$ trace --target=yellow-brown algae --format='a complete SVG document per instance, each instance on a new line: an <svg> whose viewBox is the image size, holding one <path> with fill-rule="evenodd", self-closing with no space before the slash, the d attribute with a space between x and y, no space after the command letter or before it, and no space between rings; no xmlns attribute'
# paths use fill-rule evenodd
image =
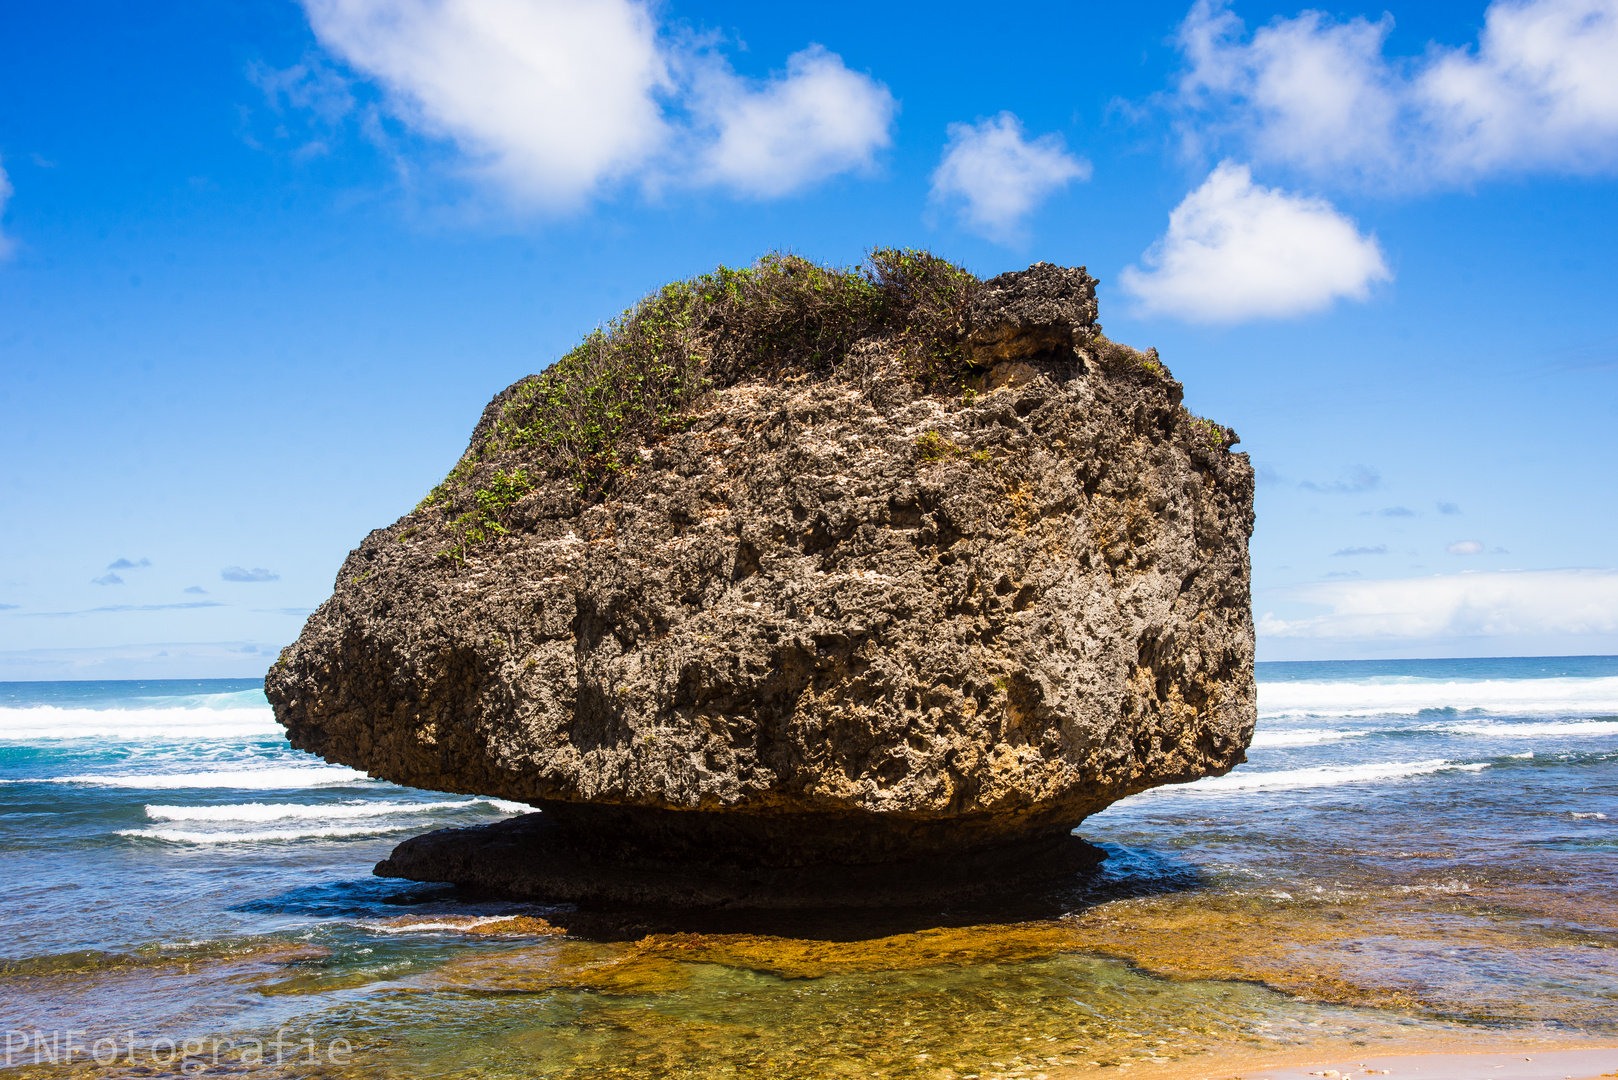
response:
<svg viewBox="0 0 1618 1080"><path fill-rule="evenodd" d="M420 932L441 931L493 936L552 936L566 933L565 929L557 927L542 917L523 915L480 916L430 915L407 915L366 924L368 928L389 932L415 931Z"/></svg>

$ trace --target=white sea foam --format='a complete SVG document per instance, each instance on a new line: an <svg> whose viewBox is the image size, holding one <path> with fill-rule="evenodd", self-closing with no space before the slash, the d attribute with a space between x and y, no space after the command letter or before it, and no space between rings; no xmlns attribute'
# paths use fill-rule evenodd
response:
<svg viewBox="0 0 1618 1080"><path fill-rule="evenodd" d="M1571 817L1575 819L1593 819L1606 820L1606 814L1599 812L1571 812Z"/></svg>
<svg viewBox="0 0 1618 1080"><path fill-rule="evenodd" d="M221 822L331 821L403 815L487 805L506 813L525 813L533 809L522 804L487 798L473 798L464 800L425 802L388 801L352 802L337 804L251 803L202 806L146 805L145 815L152 821Z"/></svg>
<svg viewBox="0 0 1618 1080"><path fill-rule="evenodd" d="M1371 732L1356 730L1335 731L1315 728L1304 728L1288 730L1261 730L1256 733L1250 745L1255 748L1272 747L1290 747L1314 745L1346 739L1366 736Z"/></svg>
<svg viewBox="0 0 1618 1080"><path fill-rule="evenodd" d="M90 785L137 789L183 789L190 788L260 790L276 790L310 788L341 784L372 783L364 772L338 766L304 766L253 768L200 772L113 774L84 774L10 782L41 782Z"/></svg>
<svg viewBox="0 0 1618 1080"><path fill-rule="evenodd" d="M1347 681L1260 681L1257 687L1260 718L1375 716L1414 716L1423 710L1451 708L1462 711L1477 709L1496 714L1539 716L1618 714L1618 676L1587 678L1456 680L1445 681L1402 677L1384 677Z"/></svg>
<svg viewBox="0 0 1618 1080"><path fill-rule="evenodd" d="M483 798L477 801L486 803L503 812L510 814L523 814L536 812L536 808L529 804L493 798Z"/></svg>
<svg viewBox="0 0 1618 1080"><path fill-rule="evenodd" d="M1501 722L1453 723L1438 725L1434 729L1450 733L1501 738L1521 738L1545 736L1567 738L1618 735L1618 721L1602 721L1588 720L1557 722Z"/></svg>
<svg viewBox="0 0 1618 1080"><path fill-rule="evenodd" d="M1175 785L1154 789L1157 793L1215 794L1253 790L1301 789L1397 779L1448 771L1478 771L1488 767L1487 763L1467 763L1438 759L1414 762L1371 763L1343 766L1329 766L1273 771L1240 771L1220 777L1209 777L1184 785Z"/></svg>
<svg viewBox="0 0 1618 1080"><path fill-rule="evenodd" d="M400 923L361 922L354 924L369 931L391 934L424 931L465 931L492 923L512 920L518 917L513 915L496 915L498 916L464 917L441 921L424 921Z"/></svg>
<svg viewBox="0 0 1618 1080"><path fill-rule="evenodd" d="M118 835L137 839L154 840L197 845L203 845L319 839L332 839L383 834L414 829L414 825L407 823L389 825L379 823L366 826L323 826L318 828L246 831L204 831L165 829L142 829L120 830Z"/></svg>
<svg viewBox="0 0 1618 1080"><path fill-rule="evenodd" d="M128 740L185 738L209 740L278 737L283 733L269 706L214 708L203 707L121 708L95 709L42 705L22 708L0 707L0 741L37 741L94 738Z"/></svg>

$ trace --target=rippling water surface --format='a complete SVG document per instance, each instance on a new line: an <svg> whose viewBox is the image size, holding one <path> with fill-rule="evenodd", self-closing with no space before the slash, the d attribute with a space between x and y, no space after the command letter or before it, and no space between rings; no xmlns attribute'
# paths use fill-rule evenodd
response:
<svg viewBox="0 0 1618 1080"><path fill-rule="evenodd" d="M428 829L496 820L528 808L496 800L404 789L290 750L253 681L0 684L0 1016L9 1068L34 1075L253 1071L289 1075L930 1077L1080 1075L1127 1065L1138 1075L1218 1068L1299 1047L1390 1048L1427 1041L1618 1039L1618 658L1260 664L1261 721L1248 763L1227 776L1145 793L1085 822L1078 832L1110 851L1099 874L993 907L721 920L599 913L463 899L452 888L374 879L368 869L401 839Z"/></svg>

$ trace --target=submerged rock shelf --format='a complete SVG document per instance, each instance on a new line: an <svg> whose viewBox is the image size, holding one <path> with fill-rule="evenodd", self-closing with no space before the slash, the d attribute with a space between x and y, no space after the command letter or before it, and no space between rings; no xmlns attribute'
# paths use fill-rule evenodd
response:
<svg viewBox="0 0 1618 1080"><path fill-rule="evenodd" d="M980 283L936 260L880 266L862 279L780 259L661 292L544 375L521 381L491 402L460 465L420 508L369 536L344 564L335 591L269 673L265 690L293 745L402 784L529 802L544 815L408 840L377 872L545 899L719 906L888 903L967 897L1092 865L1098 854L1068 833L1087 816L1151 786L1225 773L1242 760L1256 720L1248 556L1254 476L1231 431L1186 412L1180 386L1155 356L1108 342L1095 322L1094 279L1047 263ZM634 370L666 387L648 398Z"/></svg>

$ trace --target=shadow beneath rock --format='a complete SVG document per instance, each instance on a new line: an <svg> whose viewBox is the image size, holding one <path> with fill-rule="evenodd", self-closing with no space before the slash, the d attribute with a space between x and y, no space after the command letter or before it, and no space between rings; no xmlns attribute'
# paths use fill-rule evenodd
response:
<svg viewBox="0 0 1618 1080"><path fill-rule="evenodd" d="M1195 865L1157 850L1101 844L1104 859L1096 864L1024 889L1012 889L962 903L847 907L689 909L654 905L569 905L545 909L544 918L574 936L597 941L637 940L651 934L742 934L837 942L862 941L927 930L1057 920L1115 900L1197 890L1208 884L1203 872ZM475 889L461 889L467 900L485 899Z"/></svg>
<svg viewBox="0 0 1618 1080"><path fill-rule="evenodd" d="M693 890L692 877L714 878L714 867L678 868L664 877L643 867L568 866L569 874L587 871L593 881L610 878L603 895L563 903L522 894L533 850L523 845L491 863L488 848L453 843L457 836L474 830L440 830L433 851L461 851L479 871L469 874L466 863L417 865L424 876L436 869L453 871L462 881L418 881L386 876L300 887L234 906L233 911L323 919L386 919L401 916L535 916L574 937L603 942L638 940L652 934L752 935L833 942L864 941L927 930L1051 921L1115 900L1197 890L1207 884L1201 869L1177 857L1157 850L1112 844L1093 846L1073 836L1063 846L1068 868L1045 864L1021 874L1002 864L998 877L988 879L969 861L954 866L929 864L919 876L914 865L874 868L870 880L851 879L845 871L836 884L765 874L764 905L747 904L731 867L728 882L706 881L706 893ZM719 896L719 904L663 903L654 899L660 890L686 899ZM941 888L940 874L973 874L959 889ZM906 892L935 894L907 902ZM839 902L863 887L855 903ZM757 874L739 884L757 888ZM780 890L802 888L788 897Z"/></svg>
<svg viewBox="0 0 1618 1080"><path fill-rule="evenodd" d="M441 830L405 840L373 870L377 876L424 882L450 881L488 895L592 908L681 909L696 911L938 908L1020 895L1092 870L1106 858L1105 852L1062 829L999 838L997 843L865 859L805 860L797 847L729 844L668 851L655 847L604 842L599 835L563 824L549 813L531 813L492 824Z"/></svg>

